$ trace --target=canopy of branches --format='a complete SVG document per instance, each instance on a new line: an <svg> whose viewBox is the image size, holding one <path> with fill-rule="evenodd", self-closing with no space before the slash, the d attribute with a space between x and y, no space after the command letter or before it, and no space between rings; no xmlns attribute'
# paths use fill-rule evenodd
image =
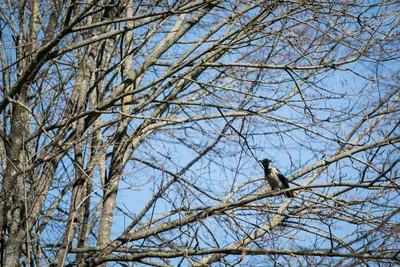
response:
<svg viewBox="0 0 400 267"><path fill-rule="evenodd" d="M395 266L399 260L400 167L399 4L390 0L370 1L353 0L331 1L151 0L18 1L8 0L0 3L0 174L0 262L2 266L207 266ZM289 180L295 197L287 200L279 190L271 190L257 161L268 157Z"/></svg>

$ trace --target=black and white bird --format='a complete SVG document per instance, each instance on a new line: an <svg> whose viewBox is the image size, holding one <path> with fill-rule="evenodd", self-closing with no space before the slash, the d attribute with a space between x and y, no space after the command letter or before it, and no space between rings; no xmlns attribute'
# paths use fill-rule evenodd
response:
<svg viewBox="0 0 400 267"><path fill-rule="evenodd" d="M288 179L270 162L272 161L268 159L264 159L259 161L263 166L264 167L265 177L268 182L273 190L280 189L285 189L289 188ZM293 191L288 191L290 192L284 192L284 195L289 198L293 198L294 196Z"/></svg>

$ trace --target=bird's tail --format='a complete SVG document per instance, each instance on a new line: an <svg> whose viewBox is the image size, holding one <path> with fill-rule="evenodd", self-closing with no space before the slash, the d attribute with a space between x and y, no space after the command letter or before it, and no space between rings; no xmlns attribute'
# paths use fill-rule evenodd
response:
<svg viewBox="0 0 400 267"><path fill-rule="evenodd" d="M291 191L287 191L289 192L284 192L284 195L288 198L293 198L294 196L293 192Z"/></svg>

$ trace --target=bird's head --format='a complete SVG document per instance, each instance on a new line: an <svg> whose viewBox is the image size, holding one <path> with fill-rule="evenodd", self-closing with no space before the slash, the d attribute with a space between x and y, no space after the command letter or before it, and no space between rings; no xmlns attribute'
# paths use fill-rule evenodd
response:
<svg viewBox="0 0 400 267"><path fill-rule="evenodd" d="M259 162L266 168L268 168L269 164L270 164L271 160L267 159L265 159L257 161Z"/></svg>

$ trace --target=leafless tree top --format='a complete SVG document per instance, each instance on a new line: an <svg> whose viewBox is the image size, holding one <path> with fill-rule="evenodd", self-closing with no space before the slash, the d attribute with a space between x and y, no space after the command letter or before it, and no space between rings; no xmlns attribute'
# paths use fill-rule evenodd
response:
<svg viewBox="0 0 400 267"><path fill-rule="evenodd" d="M0 110L1 114L0 147L1 173L0 212L0 266L132 266L347 266L396 266L400 260L399 230L400 95L399 78L399 4L394 1L208 1L130 1L126 0L52 1L31 0L0 2ZM271 190L258 159L269 158L290 181L290 189Z"/></svg>

